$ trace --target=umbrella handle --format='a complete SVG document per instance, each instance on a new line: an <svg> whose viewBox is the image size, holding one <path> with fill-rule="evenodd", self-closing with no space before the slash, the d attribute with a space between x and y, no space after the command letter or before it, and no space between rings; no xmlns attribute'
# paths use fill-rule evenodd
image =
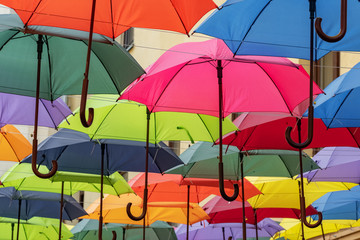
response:
<svg viewBox="0 0 360 240"><path fill-rule="evenodd" d="M131 209L132 203L130 202L127 204L126 211L129 218L135 221L139 221L143 219L144 219L145 216L147 211L147 203L148 189L146 188L144 189L143 206L143 210L140 216L137 217L135 216L131 213Z"/></svg>
<svg viewBox="0 0 360 240"><path fill-rule="evenodd" d="M322 223L323 217L321 212L319 212L317 213L318 217L318 221L312 224L308 222L307 221L306 216L304 216L304 220L303 221L305 225L309 228L315 228L317 227Z"/></svg>
<svg viewBox="0 0 360 240"><path fill-rule="evenodd" d="M300 149L306 148L312 142L313 136L313 124L314 120L313 115L314 109L312 105L310 105L308 111L308 136L305 142L299 143L293 141L290 134L293 128L291 127L287 127L285 134L286 140L289 144L290 145L295 148ZM300 118L299 121L301 121Z"/></svg>
<svg viewBox="0 0 360 240"><path fill-rule="evenodd" d="M339 41L345 36L347 29L347 0L341 0L341 17L340 30L338 34L334 36L329 36L324 33L321 26L322 18L316 18L315 23L315 27L316 31L320 38L321 38L325 41L330 42L335 42Z"/></svg>
<svg viewBox="0 0 360 240"><path fill-rule="evenodd" d="M116 240L117 238L117 233L114 231L112 231L113 236L112 240Z"/></svg>
<svg viewBox="0 0 360 240"><path fill-rule="evenodd" d="M228 201L233 201L238 197L239 193L239 185L237 184L233 184L234 188L234 192L232 196L231 197L226 194L224 188L224 180L223 167L223 163L221 162L219 162L219 187L222 198Z"/></svg>
<svg viewBox="0 0 360 240"><path fill-rule="evenodd" d="M84 127L90 127L93 121L94 117L94 110L93 108L89 108L89 118L87 121L86 118L85 114L86 110L86 104L88 85L88 78L85 76L83 80L82 92L81 96L80 109L80 118L81 122Z"/></svg>
<svg viewBox="0 0 360 240"><path fill-rule="evenodd" d="M32 157L32 169L35 175L39 177L40 178L49 178L55 175L56 171L57 173L58 166L57 162L54 160L52 160L52 168L50 172L46 174L44 174L38 171L36 164L37 156L37 139L33 139Z"/></svg>

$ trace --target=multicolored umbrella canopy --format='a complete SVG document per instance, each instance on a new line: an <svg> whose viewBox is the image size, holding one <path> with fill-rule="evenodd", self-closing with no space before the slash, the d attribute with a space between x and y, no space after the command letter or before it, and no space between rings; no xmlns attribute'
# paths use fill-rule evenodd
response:
<svg viewBox="0 0 360 240"><path fill-rule="evenodd" d="M31 152L31 145L27 139L22 135L20 131L13 126L11 125L4 125L0 130L0 160L4 161L8 161L19 162L25 157L29 155Z"/></svg>
<svg viewBox="0 0 360 240"><path fill-rule="evenodd" d="M126 213L126 205L130 202L132 202L132 212L137 215L142 212L142 199L134 194L124 194L119 197L109 195L104 198L103 213L103 221L113 223L134 224L138 224L138 221L131 220ZM147 211L145 217L145 225L150 225L158 220L169 222L186 224L187 219L186 215L187 203L185 202L152 202L147 204ZM208 219L208 215L204 211L198 204L190 203L190 224L203 220ZM95 202L86 209L88 215L80 218L91 219L99 219L99 202Z"/></svg>
<svg viewBox="0 0 360 240"><path fill-rule="evenodd" d="M149 173L148 189L149 188L148 202L187 202L188 188L187 186L190 186L189 193L189 201L192 203L199 203L206 198L213 194L220 195L218 187L219 183L217 179L184 178L180 175L170 174L163 174ZM138 196L143 197L143 192L145 180L145 173L140 173L129 181L129 184ZM247 199L261 193L255 186L245 179L244 187L245 186L246 199ZM225 181L225 189L232 188L234 181ZM241 201L242 197L240 193L237 199ZM238 182L240 186L240 181L238 181Z"/></svg>
<svg viewBox="0 0 360 240"><path fill-rule="evenodd" d="M275 150L253 150L251 151L243 152L244 172L244 176L256 176L279 177L292 177L297 175L300 171L298 157L299 157L299 153L295 151ZM218 147L206 142L197 142L181 154L180 158L185 164L184 166L180 166L169 170L165 173L174 174L180 174L186 177L211 178L218 178L217 158L218 154ZM239 149L233 146L228 146L223 150L224 168L224 173L227 179L237 180L241 178ZM309 171L314 169L318 169L318 167L312 159L304 153L303 156L304 164L303 162L304 171Z"/></svg>
<svg viewBox="0 0 360 240"><path fill-rule="evenodd" d="M19 230L19 239L37 240L41 240L58 239L59 231L59 226L58 220L49 218L38 217L34 217L28 220L21 220ZM3 239L14 239L17 235L17 226L18 220L13 218L8 218L0 217L0 228L1 234ZM66 226L63 223L61 235L61 239L68 239L74 236Z"/></svg>
<svg viewBox="0 0 360 240"><path fill-rule="evenodd" d="M190 227L189 238L191 240L203 240L207 239L212 240L217 240L222 239L226 240L231 239L228 237L232 237L232 239L242 239L242 227L237 223L208 224L205 220L204 222L195 223ZM260 224L261 226L258 231L258 237L271 237L275 232L283 230L277 223L269 219ZM179 240L186 240L186 225L180 225L176 230L176 235ZM246 224L246 230L249 234L249 238L255 238L255 226L250 224Z"/></svg>
<svg viewBox="0 0 360 240"><path fill-rule="evenodd" d="M142 76L121 94L120 99L127 99L146 104L151 112L168 111L189 112L219 116L219 76L222 80L222 86L223 116L227 116L231 113L251 111L258 112L283 112L301 116L307 107L309 76L301 66L283 58L250 56L234 57L232 52L228 48L223 41L216 39L206 41L182 43L171 48L161 56L147 69L147 73ZM314 95L323 92L314 83ZM291 81L288 80L291 75Z"/></svg>
<svg viewBox="0 0 360 240"><path fill-rule="evenodd" d="M299 187L300 181L296 179L285 179L281 180L277 179L276 180L269 178L260 178L251 177L247 178L263 193L247 200L253 208L289 208L298 209L300 208L299 195ZM327 182L314 182L306 183L306 179L304 185L305 198L305 202L306 208L315 201L327 193L337 191L343 190L347 190L357 185L353 183Z"/></svg>
<svg viewBox="0 0 360 240"><path fill-rule="evenodd" d="M87 106L94 108L97 116L92 125L88 128L83 127L79 120L79 110L74 111L74 115L67 118L67 122L64 121L59 127L71 129L83 132L88 134L91 139L119 139L146 142L146 134L147 108L145 105L134 102L122 101L115 102L103 101L100 99L109 99L109 97L105 98L95 96L87 101ZM219 118L201 114L193 114L177 112L160 112L150 114L149 143L158 143L161 141L170 140L205 141L214 142L219 138L218 127ZM225 118L223 125L223 132L227 133L237 129L232 123L230 119Z"/></svg>
<svg viewBox="0 0 360 240"><path fill-rule="evenodd" d="M279 56L296 58L309 59L310 43L310 24L309 1L285 0L262 0L258 1L250 0L228 0L217 10L202 23L195 31L218 38L223 39L232 51L234 53L238 55L254 55ZM343 38L337 42L327 42L321 39L318 34L314 34L314 49L314 60L319 59L331 51L358 51L360 47L359 43L351 40L360 36L360 29L357 23L360 19L358 14L360 7L357 1L353 0L349 0L347 8L347 32ZM335 1L317 0L314 4L314 16L323 19L322 28L326 35L333 36L339 34L340 22L340 1Z"/></svg>
<svg viewBox="0 0 360 240"><path fill-rule="evenodd" d="M87 134L69 129L61 129L46 139L39 145L37 159L38 164L47 166L50 170L53 159L57 161L59 171L75 172L95 174L101 174L101 145L105 145L104 158L104 175L110 175L117 171L144 171L145 167L143 163L146 155L145 143L141 142L115 139L104 139L92 141ZM151 145L149 153L149 171L154 172L163 172L168 169L183 163L170 148L160 141L160 143ZM30 155L21 162L31 163L32 156Z"/></svg>
<svg viewBox="0 0 360 240"><path fill-rule="evenodd" d="M30 125L34 125L34 115L35 103L36 99L32 97L5 93L0 93L0 106L1 110L0 121L0 126L3 126L7 124ZM51 101L40 99L39 112L39 118L38 125L41 126L56 128L66 117L72 113L68 106L64 102L60 97L57 100ZM1 20L1 14L0 17Z"/></svg>
<svg viewBox="0 0 360 240"><path fill-rule="evenodd" d="M62 182L64 182L64 194L68 195L72 195L79 191L100 192L101 175L71 172L64 172L58 171L53 177L46 179L39 178L32 173L31 164L25 163L20 163L9 169L1 178L1 186L6 187L13 187L17 190L39 191L60 193L62 188ZM133 191L123 177L117 172L116 172L111 175L104 176L103 183L103 190L105 194L119 195L125 193L132 193ZM45 166L39 165L39 172L46 172L47 168Z"/></svg>
<svg viewBox="0 0 360 240"><path fill-rule="evenodd" d="M358 63L350 70L331 82L324 90L324 94L319 95L315 100L314 116L322 119L326 126L330 128L355 127L360 127L360 116L355 106L358 106L360 102L359 101L360 86L358 82L360 74L360 63Z"/></svg>
<svg viewBox="0 0 360 240"><path fill-rule="evenodd" d="M123 240L132 238L135 239L140 239L142 236L142 226L138 225L124 224L110 223L106 223L103 232L103 239L111 239L113 235L112 236L112 231L115 231L117 235L116 239ZM99 224L97 220L89 219L83 219L70 230L74 235L73 239L78 240L98 240L98 234L97 236L98 228L97 230ZM171 240L177 240L175 233L174 228L165 222L161 221L157 221L147 227L146 228L146 239L153 240L160 240L164 239Z"/></svg>
<svg viewBox="0 0 360 240"><path fill-rule="evenodd" d="M294 117L281 115L269 115L256 113L244 113L234 120L234 123L240 130L224 136L223 143L235 146L242 150L263 149L283 149L294 150L296 149L289 145L284 136L284 133L289 126L294 128L291 133L292 139L298 139L298 131L297 124L300 120ZM360 147L360 131L356 128L327 128L321 119L315 117L314 124L313 141L305 148L317 148L329 146L343 146ZM306 140L308 129L308 118L301 118L301 138Z"/></svg>
<svg viewBox="0 0 360 240"><path fill-rule="evenodd" d="M130 27L148 28L174 31L182 33L189 34L191 29L200 19L204 15L209 11L217 7L212 0L190 1L186 0L164 1L160 2L156 1L146 1L132 0L127 2L119 1L114 1L110 4L105 1L98 1L96 4L94 22L94 33L102 34L114 39ZM92 1L81 1L75 4L71 1L64 1L60 3L49 1L35 1L30 4L26 1L22 2L15 2L2 0L0 4L13 8L20 17L26 26L38 25L58 27L85 31L89 31L91 19L91 13Z"/></svg>
<svg viewBox="0 0 360 240"><path fill-rule="evenodd" d="M59 211L60 207L60 194L54 193L34 191L18 191L12 187L6 188L0 188L0 200L1 204L0 215L4 217L14 218L18 218L19 210L20 208L20 219L28 220L29 219L36 216L40 217L55 218L59 219L60 213ZM72 220L87 214L78 202L72 197L68 195L64 195L63 219L68 220Z"/></svg>
<svg viewBox="0 0 360 240"><path fill-rule="evenodd" d="M319 151L316 155L314 155L313 159L321 168L304 174L304 178L305 177L311 182L325 181L344 182L360 183L360 174L359 170L360 158L360 152L359 148L349 147L325 147Z"/></svg>

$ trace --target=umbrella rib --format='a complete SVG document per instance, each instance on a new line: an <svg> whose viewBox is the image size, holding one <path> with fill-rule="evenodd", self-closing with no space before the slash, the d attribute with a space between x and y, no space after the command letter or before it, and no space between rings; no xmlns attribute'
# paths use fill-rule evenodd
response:
<svg viewBox="0 0 360 240"><path fill-rule="evenodd" d="M354 89L351 89L346 96L336 111L330 122L327 127L328 128L330 127L336 116L339 112L341 107L342 107L345 102L351 93Z"/></svg>
<svg viewBox="0 0 360 240"><path fill-rule="evenodd" d="M114 42L115 40L114 25L113 14L114 16L113 9L113 2L114 1L110 0L110 5L111 19L112 35L113 35L112 38Z"/></svg>
<svg viewBox="0 0 360 240"><path fill-rule="evenodd" d="M15 32L14 35L13 35L10 37L4 42L0 48L0 52L4 47L5 45L17 35L20 31L13 31Z"/></svg>
<svg viewBox="0 0 360 240"><path fill-rule="evenodd" d="M113 104L113 106L111 108L103 118L101 122L97 125L97 127L92 135L90 139L92 140L95 136L99 130L101 125L103 124L105 120L116 106L118 104Z"/></svg>
<svg viewBox="0 0 360 240"><path fill-rule="evenodd" d="M239 146L237 146L239 149L239 151L243 151L245 148L245 146L250 139L253 133L256 129L258 126L259 125L257 125L253 127L253 131L250 133L248 137L242 145L240 150ZM238 131L241 133L241 130Z"/></svg>
<svg viewBox="0 0 360 240"><path fill-rule="evenodd" d="M355 142L358 147L359 149L360 147L360 146L358 142L348 127L346 127L347 130Z"/></svg>
<svg viewBox="0 0 360 240"><path fill-rule="evenodd" d="M266 4L261 10L261 12L260 10L257 16L256 16L252 22L252 23L248 30L244 36L243 39L245 39L249 33L255 23L264 10L265 10L272 0L269 0ZM244 41L245 40L241 41L235 52L234 51L234 56L236 55L241 46Z"/></svg>
<svg viewBox="0 0 360 240"><path fill-rule="evenodd" d="M204 126L206 130L213 142L215 142L214 138L213 138L211 133L210 133L209 129L202 118L200 114L197 114L197 115L200 119ZM223 136L218 136L221 137Z"/></svg>
<svg viewBox="0 0 360 240"><path fill-rule="evenodd" d="M43 102L43 99L40 98L39 101L43 106L45 110L48 114L50 119L53 124L55 129L57 129L56 123L55 123L53 118L51 116L50 112L46 106ZM64 114L57 108L62 115L64 116ZM53 106L55 106L54 104ZM50 78L51 80L51 77Z"/></svg>
<svg viewBox="0 0 360 240"><path fill-rule="evenodd" d="M262 71L263 69L263 71L269 78L272 82L274 86L275 86L284 102L292 117L292 115L293 115L291 110L290 109L290 108L287 103L283 95L276 84L271 77L263 68L258 62L256 62L256 66L257 64Z"/></svg>
<svg viewBox="0 0 360 240"><path fill-rule="evenodd" d="M24 25L25 30L29 22L33 16L39 6L42 2L42 0L40 0L33 11L31 11L31 13L30 17L29 17Z"/></svg>
<svg viewBox="0 0 360 240"><path fill-rule="evenodd" d="M91 50L91 53L95 55L97 58L97 59L101 64L105 70L109 77L115 87L116 90L119 95L121 94L121 90L119 89L118 88L113 78L113 77L108 70L106 66L106 64L104 64L102 60L95 51ZM88 44L84 41L82 40L83 43L88 46Z"/></svg>
<svg viewBox="0 0 360 240"><path fill-rule="evenodd" d="M13 147L11 143L6 137L6 132L5 134L1 133L6 141L9 145L13 151L14 154L17 159L18 162L22 161L21 160L17 154L17 153Z"/></svg>
<svg viewBox="0 0 360 240"><path fill-rule="evenodd" d="M188 37L190 37L188 30L187 30L185 25L179 13L174 5L172 0L170 0L170 2L172 5L177 15L180 20L181 23L184 28L185 31Z"/></svg>
<svg viewBox="0 0 360 240"><path fill-rule="evenodd" d="M278 155L283 164L288 172L289 176L292 178L293 177L291 171L290 170L283 159L284 158L280 155Z"/></svg>

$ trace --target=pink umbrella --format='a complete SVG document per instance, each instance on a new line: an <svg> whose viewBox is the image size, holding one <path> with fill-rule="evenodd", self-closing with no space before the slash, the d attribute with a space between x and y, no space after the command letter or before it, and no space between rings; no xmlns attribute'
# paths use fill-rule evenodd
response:
<svg viewBox="0 0 360 240"><path fill-rule="evenodd" d="M126 99L146 104L150 112L169 111L187 112L219 116L219 135L222 136L222 119L232 113L249 111L264 112L276 112L289 113L300 117L307 107L309 97L307 93L310 89L308 75L302 67L285 58L273 57L243 56L234 56L222 40L214 39L203 42L190 42L177 45L167 51L154 63L147 69L147 73L134 82L119 98ZM234 195L228 196L224 190L224 180L222 154L222 141L220 137L219 154L219 184L222 197L229 201L234 201L239 193L239 186L234 183ZM315 89L314 94L318 94L322 92L314 83L310 86Z"/></svg>
<svg viewBox="0 0 360 240"><path fill-rule="evenodd" d="M223 138L223 144L237 146L239 149L244 151L257 149L283 149L292 150L296 149L290 146L285 139L283 132L290 126L295 128L291 133L295 138L298 133L296 125L298 124L300 120L294 117L283 115L269 115L258 113L244 113L232 122L240 129L238 131L227 134ZM314 131L313 140L306 148L318 148L328 146L343 146L360 147L360 133L359 128L327 128L321 119L314 118L314 127L316 130ZM306 138L307 128L305 127L301 129L301 136ZM301 121L306 123L308 119L304 117Z"/></svg>
<svg viewBox="0 0 360 240"><path fill-rule="evenodd" d="M263 112L276 112L289 113L300 117L307 107L308 103L309 76L301 66L293 63L286 58L249 56L234 56L222 40L214 39L203 42L194 42L179 44L165 52L158 60L147 69L147 73L134 82L120 97L120 99L127 99L146 104L150 112L167 111L189 112L216 116L220 117L219 126L220 136L222 136L221 123L222 118L234 112L244 112L248 111ZM220 141L219 174L220 185L223 181L222 164L222 145ZM219 187L222 191L222 196L229 201L234 200L238 194L238 186L234 184L235 192L232 197L227 196L223 190L223 186ZM318 94L322 92L319 87L314 84L314 93Z"/></svg>

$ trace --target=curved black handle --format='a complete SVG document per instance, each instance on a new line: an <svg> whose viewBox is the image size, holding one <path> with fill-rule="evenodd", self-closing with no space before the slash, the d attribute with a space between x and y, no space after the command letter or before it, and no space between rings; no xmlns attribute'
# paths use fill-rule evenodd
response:
<svg viewBox="0 0 360 240"><path fill-rule="evenodd" d="M57 162L54 160L52 160L52 168L50 172L46 174L44 174L38 171L36 164L37 154L37 139L33 139L32 154L32 170L34 173L34 174L40 178L49 178L55 175L56 171L57 173L58 166Z"/></svg>
<svg viewBox="0 0 360 240"><path fill-rule="evenodd" d="M315 23L315 27L316 31L320 38L321 38L325 41L330 42L335 42L339 41L345 36L347 29L347 0L341 0L341 15L340 30L338 34L334 36L329 36L324 33L321 26L322 18L316 18Z"/></svg>
<svg viewBox="0 0 360 240"><path fill-rule="evenodd" d="M304 216L303 222L307 227L311 228L315 228L317 227L322 223L323 217L321 212L319 212L317 213L318 217L318 221L312 224L308 222L307 221L306 216Z"/></svg>
<svg viewBox="0 0 360 240"><path fill-rule="evenodd" d="M136 217L137 216L132 215L131 210L132 203L130 202L127 204L126 211L129 218L135 221L139 221L143 219L144 219L145 216L147 211L147 203L148 189L146 188L144 189L143 204L143 210L140 216Z"/></svg>
<svg viewBox="0 0 360 240"><path fill-rule="evenodd" d="M90 119L86 120L86 113L85 115L86 109L87 92L88 88L88 79L86 76L83 80L82 92L81 96L80 109L80 118L81 122L84 127L90 127L93 121L94 115L94 110L93 108L89 108L89 118Z"/></svg>
<svg viewBox="0 0 360 240"><path fill-rule="evenodd" d="M112 240L116 240L117 239L117 235L115 231L112 231L113 236Z"/></svg>
<svg viewBox="0 0 360 240"><path fill-rule="evenodd" d="M232 196L230 197L225 193L224 186L224 180L223 167L223 163L221 162L219 162L219 187L221 195L225 200L229 201L233 201L238 197L239 193L239 188L238 184L234 184L234 192Z"/></svg>
<svg viewBox="0 0 360 240"><path fill-rule="evenodd" d="M295 148L300 149L306 148L312 141L313 137L313 124L314 120L313 115L314 109L312 105L310 105L308 111L308 136L305 142L299 143L295 142L291 139L291 135L290 135L293 128L291 127L287 127L285 134L286 140L289 144L290 145Z"/></svg>

